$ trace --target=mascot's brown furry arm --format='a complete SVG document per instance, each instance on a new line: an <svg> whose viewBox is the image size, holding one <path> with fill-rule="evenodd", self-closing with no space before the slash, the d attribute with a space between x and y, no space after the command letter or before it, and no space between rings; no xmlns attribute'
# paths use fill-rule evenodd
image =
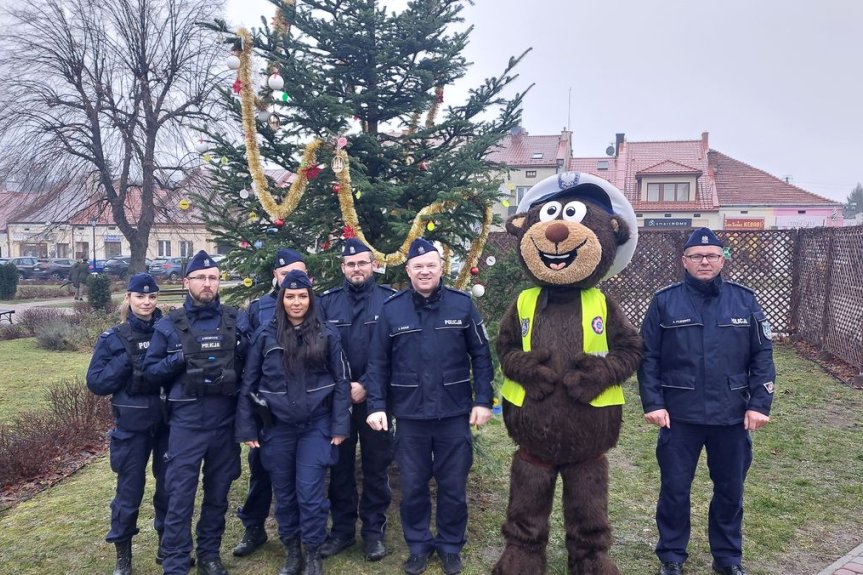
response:
<svg viewBox="0 0 863 575"><path fill-rule="evenodd" d="M525 195L515 215L507 221L507 230L518 238L520 261L538 287L524 291L503 316L496 348L506 380L502 389L505 426L518 447L513 459L507 519L502 528L506 543L505 551L493 570L494 575L532 575L545 572L549 524L557 475L563 476L563 504L569 572L580 575L619 574L608 553L613 538L607 515L608 467L605 453L616 444L621 426L623 394L620 385L637 369L642 357L641 338L616 303L593 287L601 280L617 273L630 262L638 236L634 213L622 193L606 181L587 174L565 172L541 181Z"/></svg>

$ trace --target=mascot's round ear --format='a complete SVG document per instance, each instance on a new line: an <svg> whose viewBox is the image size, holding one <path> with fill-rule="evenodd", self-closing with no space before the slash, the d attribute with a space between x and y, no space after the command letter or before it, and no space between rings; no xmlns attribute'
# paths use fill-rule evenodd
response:
<svg viewBox="0 0 863 575"><path fill-rule="evenodd" d="M520 237L524 232L523 227L527 218L527 214L521 213L517 213L509 218L506 222L505 226L508 233Z"/></svg>
<svg viewBox="0 0 863 575"><path fill-rule="evenodd" d="M625 244L630 238L630 234L629 227L624 219L619 216L615 215L611 217L611 225L614 232L617 245Z"/></svg>

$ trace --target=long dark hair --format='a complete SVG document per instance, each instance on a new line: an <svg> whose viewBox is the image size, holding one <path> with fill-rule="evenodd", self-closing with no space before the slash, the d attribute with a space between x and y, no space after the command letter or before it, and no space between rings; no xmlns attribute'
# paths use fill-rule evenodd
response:
<svg viewBox="0 0 863 575"><path fill-rule="evenodd" d="M323 326L318 317L314 295L311 288L306 288L309 295L309 307L306 313L303 323L298 326L291 324L284 306L284 296L287 289L281 288L278 293L275 314L277 339L284 349L283 356L284 365L287 373L296 373L302 370L316 371L322 369L326 366L327 344Z"/></svg>

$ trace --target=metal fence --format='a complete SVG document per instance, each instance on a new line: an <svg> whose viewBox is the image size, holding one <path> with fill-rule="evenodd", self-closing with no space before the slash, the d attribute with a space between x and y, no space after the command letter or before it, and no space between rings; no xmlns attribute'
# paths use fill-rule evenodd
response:
<svg viewBox="0 0 863 575"><path fill-rule="evenodd" d="M716 231L730 249L731 257L723 271L723 278L747 285L757 292L758 298L776 333L799 337L863 371L863 227L757 231ZM640 325L654 292L662 287L681 280L682 273L681 253L690 230L640 231L638 247L631 263L621 274L604 282L602 288L619 302L634 325ZM515 238L497 232L489 241L499 252L515 250Z"/></svg>

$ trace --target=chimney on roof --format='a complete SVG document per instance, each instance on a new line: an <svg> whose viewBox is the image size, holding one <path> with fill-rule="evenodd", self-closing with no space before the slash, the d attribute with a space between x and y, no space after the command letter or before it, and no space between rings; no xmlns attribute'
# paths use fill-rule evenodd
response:
<svg viewBox="0 0 863 575"><path fill-rule="evenodd" d="M708 142L709 136L709 132L705 131L701 134L702 145L705 155L709 150L709 146Z"/></svg>
<svg viewBox="0 0 863 575"><path fill-rule="evenodd" d="M520 125L516 126L515 126L510 129L510 133L513 138L518 138L527 134L526 130L521 126Z"/></svg>
<svg viewBox="0 0 863 575"><path fill-rule="evenodd" d="M615 147L614 156L615 158L619 157L621 147L625 140L625 133L616 133L615 138Z"/></svg>

